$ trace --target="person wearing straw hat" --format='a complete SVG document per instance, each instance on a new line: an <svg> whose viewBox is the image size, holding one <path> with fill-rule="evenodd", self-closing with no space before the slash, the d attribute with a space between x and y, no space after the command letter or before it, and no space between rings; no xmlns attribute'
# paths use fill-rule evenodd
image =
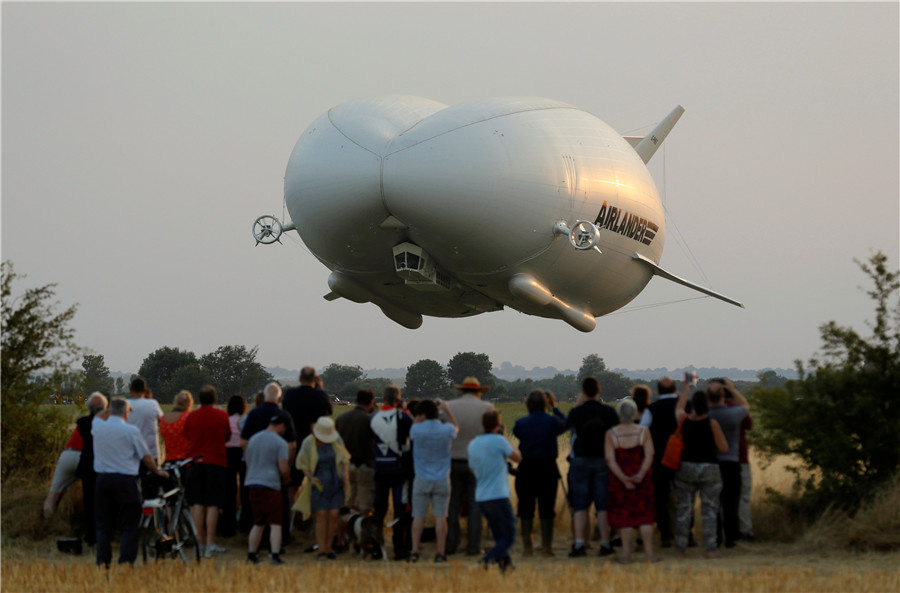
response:
<svg viewBox="0 0 900 593"><path fill-rule="evenodd" d="M482 394L488 391L491 387L481 385L477 378L471 376L465 378L461 384L454 385L461 393L460 397L448 402L449 407L459 426L459 432L451 447L451 496L448 514L448 526L446 550L447 555L455 554L461 542L460 516L464 500L468 503L467 537L466 554L472 556L481 555L482 523L482 516L475 498L476 484L476 477L470 470L468 460L468 445L476 437L483 434L482 418L484 413L495 409L492 404L482 401Z"/></svg>
<svg viewBox="0 0 900 593"><path fill-rule="evenodd" d="M348 472L350 456L331 418L326 416L321 416L312 427L312 433L303 440L295 462L296 468L303 472L304 480L297 500L293 507L307 517L314 513L316 537L320 560L335 560L336 556L331 548L338 527L339 509L343 506L348 483Z"/></svg>

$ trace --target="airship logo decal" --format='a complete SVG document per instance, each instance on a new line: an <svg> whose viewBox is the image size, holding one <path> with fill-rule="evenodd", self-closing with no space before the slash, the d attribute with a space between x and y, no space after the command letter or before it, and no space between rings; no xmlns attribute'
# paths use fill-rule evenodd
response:
<svg viewBox="0 0 900 593"><path fill-rule="evenodd" d="M594 223L598 228L608 230L650 246L660 227L655 223L637 215L614 206L610 206L607 201L604 201Z"/></svg>

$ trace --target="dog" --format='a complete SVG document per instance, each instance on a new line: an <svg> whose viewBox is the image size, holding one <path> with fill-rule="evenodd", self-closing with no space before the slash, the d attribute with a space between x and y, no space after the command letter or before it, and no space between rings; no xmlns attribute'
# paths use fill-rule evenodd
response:
<svg viewBox="0 0 900 593"><path fill-rule="evenodd" d="M387 561L387 554L384 547L383 532L382 527L374 516L361 514L358 510L343 507L339 514L345 530L347 543L353 545L355 551L359 554L360 558L364 559L368 556L375 560L380 559Z"/></svg>

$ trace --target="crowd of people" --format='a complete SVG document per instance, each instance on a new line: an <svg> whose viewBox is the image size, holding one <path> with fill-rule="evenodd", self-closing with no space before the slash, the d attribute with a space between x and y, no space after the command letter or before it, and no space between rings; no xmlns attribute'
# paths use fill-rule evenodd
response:
<svg viewBox="0 0 900 593"><path fill-rule="evenodd" d="M242 396L231 396L224 411L212 386L197 391L199 408L188 391L177 393L171 411L165 414L142 379L133 379L128 400L93 393L58 463L43 512L52 514L64 490L80 477L83 486L85 541L96 546L96 564L110 566L114 533L121 529L119 563L133 563L137 553L138 524L143 500L158 496L170 476L159 466L164 460L192 460L185 477L186 496L204 558L227 552L215 539L247 532L247 562L259 563L261 546L268 545L270 563L283 564L281 554L295 526L314 534L316 543L308 548L322 561L332 561L352 543L377 557L386 553L381 533L391 527L393 559L420 562L429 517L433 518L434 563L445 562L459 552L505 571L512 565L510 550L520 532L523 557L534 556L534 514L540 519L540 556L554 556L554 527L560 483L572 518L570 558L587 557L591 539L599 540L599 556L614 556L614 544L622 544L617 562L629 564L639 543L648 562L660 561L654 545L654 524L659 531L659 545L683 556L693 541L694 497L699 491L704 550L709 559L753 536L749 508L750 477L745 432L752 427L747 400L728 379L710 379L707 390L690 393L691 381L686 375L682 392L668 376L657 382L658 399L651 402L651 388L640 384L616 408L602 401L597 379L585 378L578 400L566 416L552 392L536 389L525 398L527 413L510 429L519 447L509 441L499 411L481 397L489 389L472 376L455 386L460 396L449 401L426 399L404 402L400 388L388 385L377 408L372 390L359 390L354 408L332 420L332 405L313 367L303 368L298 386L284 390L274 381L256 396L251 410ZM348 534L349 516L369 518L375 532ZM674 467L663 455L674 434L684 447ZM559 439L570 431L567 474L560 472ZM490 528L494 547L483 550L482 521ZM511 504L510 473L514 474L517 509Z"/></svg>

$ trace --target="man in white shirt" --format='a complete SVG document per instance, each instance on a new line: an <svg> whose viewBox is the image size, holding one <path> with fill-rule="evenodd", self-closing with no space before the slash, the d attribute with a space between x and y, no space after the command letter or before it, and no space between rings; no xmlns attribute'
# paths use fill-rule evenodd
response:
<svg viewBox="0 0 900 593"><path fill-rule="evenodd" d="M97 474L95 487L96 555L97 566L104 565L108 568L111 561L111 543L117 526L121 523L122 537L118 562L134 564L137 553L139 525L142 503L136 480L139 466L143 464L154 474L164 478L168 477L167 472L160 470L145 444L137 428L126 423L129 413L129 403L121 398L114 398L109 407L109 418L105 420L99 415L93 418L91 431L94 449L93 467Z"/></svg>
<svg viewBox="0 0 900 593"><path fill-rule="evenodd" d="M127 423L136 427L145 443L153 459L159 463L159 422L164 414L158 402L152 397L144 379L136 378L130 383L130 398L128 402L131 409L128 416ZM146 470L140 470L142 496L146 499L156 497L158 484Z"/></svg>

